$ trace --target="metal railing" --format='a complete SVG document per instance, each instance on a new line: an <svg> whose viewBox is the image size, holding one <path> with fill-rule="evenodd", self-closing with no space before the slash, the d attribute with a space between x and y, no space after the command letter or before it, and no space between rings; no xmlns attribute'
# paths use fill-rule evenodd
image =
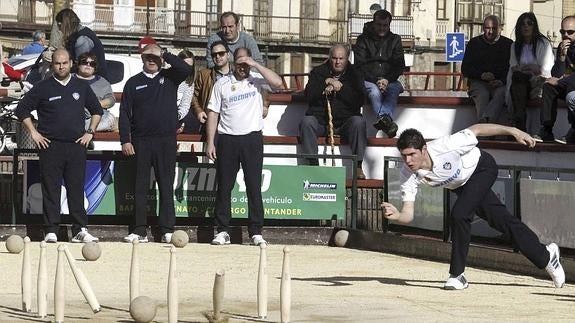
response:
<svg viewBox="0 0 575 323"><path fill-rule="evenodd" d="M152 7L148 9L144 7L130 6L94 5L93 9L78 3L72 6L78 11L85 12L83 23L97 31L108 31L141 33L166 34L198 38L205 37L219 30L218 13L169 9L158 7ZM256 15L240 15L241 28L252 35L257 39L262 41L313 42L342 42L346 40L347 32L347 21L321 18L288 17L284 16L257 16Z"/></svg>
<svg viewBox="0 0 575 323"><path fill-rule="evenodd" d="M561 247L573 248L573 243L569 233L573 231L572 222L566 220L570 213L565 213L565 209L571 209L572 200L562 198L569 191L561 191L561 184L570 183L571 190L575 184L575 168L536 167L507 165L499 165L499 174L495 183L492 188L512 215L528 221L541 240L562 242ZM425 220L418 222L414 220L411 224L392 223L393 231L420 232L425 229L429 235L434 236L441 235L446 243L450 238L449 220L452 206L456 198L455 194L447 189L439 190L423 185L419 189L422 201L416 201L417 213ZM403 163L402 158L384 156L384 174L383 197L385 201L401 204L401 199L399 191L399 169ZM530 207L555 204L559 201L563 201L564 205L557 205L550 209L546 209L549 218L545 220L545 226L532 220L539 217L539 210L533 210L521 204L524 198ZM509 238L489 229L481 229L474 232L474 237L494 239L504 243L510 243ZM540 177L541 185L534 190L526 190L521 187L531 185L529 181L538 181L531 176ZM473 226L487 227L487 223L481 226L480 221L473 221ZM387 229L390 224L386 223L382 226ZM369 226L359 229L372 230ZM430 197L431 190L437 193ZM528 202L537 198L537 202Z"/></svg>
<svg viewBox="0 0 575 323"><path fill-rule="evenodd" d="M465 91L464 77L462 73L456 72L423 72L416 71L412 72L404 72L402 75L404 86L406 91ZM309 73L289 73L287 74L279 74L282 80L286 92L300 92L304 90L305 86L304 82L305 78L309 76ZM447 79L452 86L447 88L436 86L434 80L445 80ZM423 83L423 88L419 85Z"/></svg>
<svg viewBox="0 0 575 323"><path fill-rule="evenodd" d="M142 34L149 33L170 36L174 35L195 38L203 38L219 30L219 13L185 10L178 10L160 7L149 7L96 4L86 4L80 1L71 1L71 7L79 16L83 24L98 32L136 33ZM344 19L310 18L295 16L261 16L240 14L241 29L251 34L260 41L269 42L326 43L345 42L349 39L357 37L362 32L364 23L372 20L372 15L351 14ZM28 22L47 25L51 23L53 5L37 5L38 10L18 10L18 1L14 0L0 1L0 20L14 22ZM391 30L400 35L405 40L413 40L413 18L397 16L392 19Z"/></svg>
<svg viewBox="0 0 575 323"><path fill-rule="evenodd" d="M464 77L462 73L456 72L419 72L415 71L413 72L405 72L403 75L405 80L404 85L406 91L444 91L448 90L453 91L464 91ZM434 81L440 81L438 80L449 81L444 83L452 84L452 86L436 86ZM421 79L425 80L422 88L413 84L421 84Z"/></svg>
<svg viewBox="0 0 575 323"><path fill-rule="evenodd" d="M436 40L445 40L447 31L448 31L449 19L437 19L436 24L436 34L435 36Z"/></svg>
<svg viewBox="0 0 575 323"><path fill-rule="evenodd" d="M400 35L403 40L414 40L413 21L413 17L409 16L394 16L391 22L390 29L393 33ZM356 38L363 32L364 24L368 22L373 20L373 16L368 14L350 14L348 18L349 19L348 30L349 38Z"/></svg>
<svg viewBox="0 0 575 323"><path fill-rule="evenodd" d="M19 162L22 154L37 154L38 149L14 149L12 160L12 172L10 196L10 207L11 215L0 215L0 223L10 224L14 225L24 223L22 207L22 197L17 188L19 180L19 175L18 171L21 164ZM346 203L345 216L342 220L344 225L354 229L357 228L358 214L358 199L357 168L351 166L351 187L346 190ZM357 155L331 154L312 154L290 153L264 153L263 158L281 158L290 159L295 158L299 159L314 158L319 159L319 158L335 160L350 161L352 166L357 164ZM111 161L127 160L128 158L119 151L91 151L87 152L86 160L98 160ZM205 153L197 152L179 152L176 157L177 162L189 162L193 160L197 163L197 157L201 156L205 156ZM113 220L109 222L118 223ZM3 205L0 205L1 210Z"/></svg>

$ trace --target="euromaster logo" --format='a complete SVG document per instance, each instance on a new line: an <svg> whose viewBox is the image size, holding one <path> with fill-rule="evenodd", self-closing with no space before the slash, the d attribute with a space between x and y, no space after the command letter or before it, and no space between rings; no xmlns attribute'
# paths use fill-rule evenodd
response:
<svg viewBox="0 0 575 323"><path fill-rule="evenodd" d="M314 190L318 189L331 190L336 190L337 188L337 184L335 183L317 183L311 182L308 180L304 180L303 183L303 189L306 190Z"/></svg>
<svg viewBox="0 0 575 323"><path fill-rule="evenodd" d="M336 194L326 193L303 193L303 201L313 201L332 202L336 202L337 198Z"/></svg>

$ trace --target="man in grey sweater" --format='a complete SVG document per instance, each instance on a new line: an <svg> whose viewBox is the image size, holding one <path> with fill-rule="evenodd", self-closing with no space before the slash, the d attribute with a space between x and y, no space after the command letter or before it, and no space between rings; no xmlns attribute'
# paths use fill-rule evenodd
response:
<svg viewBox="0 0 575 323"><path fill-rule="evenodd" d="M265 66L263 59L256 42L252 36L240 30L239 17L236 13L230 11L228 12L224 12L220 17L220 31L211 35L208 40L206 48L206 59L208 68L212 68L214 64L211 54L211 44L216 41L221 41L227 44L229 54L229 59L233 64L233 53L238 48L248 48L252 54L252 59Z"/></svg>

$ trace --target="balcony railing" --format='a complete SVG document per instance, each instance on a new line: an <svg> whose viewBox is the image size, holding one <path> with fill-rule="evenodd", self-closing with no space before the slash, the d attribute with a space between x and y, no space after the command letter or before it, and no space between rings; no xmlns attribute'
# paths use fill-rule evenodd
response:
<svg viewBox="0 0 575 323"><path fill-rule="evenodd" d="M436 24L436 40L445 40L446 38L446 34L448 30L449 20L447 19L437 19Z"/></svg>
<svg viewBox="0 0 575 323"><path fill-rule="evenodd" d="M413 17L407 16L394 16L391 22L390 29L392 32L401 36L402 40L414 40L413 23ZM356 38L362 33L365 23L373 20L373 15L363 14L350 14L349 16L348 33L350 38Z"/></svg>
<svg viewBox="0 0 575 323"><path fill-rule="evenodd" d="M77 1L72 1L71 7L79 16L83 24L97 32L150 34L196 38L205 38L219 29L218 13L176 10L159 7L144 7L119 5L87 4ZM259 41L272 42L323 43L345 42L350 38L357 37L362 31L364 23L372 20L371 15L362 15L352 14L345 20L298 17L241 15L241 21L242 29L254 35ZM51 24L52 6L36 5L42 10L18 10L17 0L3 0L0 4L0 20L14 22L26 21L39 24ZM392 31L400 35L405 40L413 40L413 17L394 17L391 26Z"/></svg>

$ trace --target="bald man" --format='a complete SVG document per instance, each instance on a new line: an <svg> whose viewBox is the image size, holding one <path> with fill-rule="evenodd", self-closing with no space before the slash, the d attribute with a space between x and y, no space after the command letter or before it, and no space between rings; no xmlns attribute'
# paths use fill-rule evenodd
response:
<svg viewBox="0 0 575 323"><path fill-rule="evenodd" d="M45 237L46 242L54 243L58 241L57 233L61 221L60 212L61 184L63 180L66 191L69 213L72 219L72 242L97 242L97 238L88 233L87 226L88 220L84 206L84 183L87 147L100 120L103 110L98 99L87 82L70 76L72 61L68 52L64 49L58 49L53 53L51 65L53 72L53 76L37 83L23 98L17 106L16 114L29 132L39 151ZM90 127L85 131L84 106L91 114ZM37 127L32 121L31 111L37 110L38 118Z"/></svg>

